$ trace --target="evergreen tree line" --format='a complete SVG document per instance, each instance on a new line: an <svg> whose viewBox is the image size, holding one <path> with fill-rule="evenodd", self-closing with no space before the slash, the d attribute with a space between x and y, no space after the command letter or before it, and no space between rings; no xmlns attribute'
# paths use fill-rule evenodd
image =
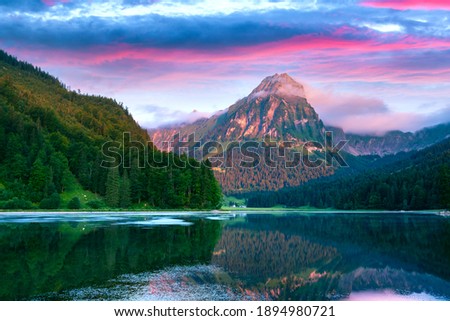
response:
<svg viewBox="0 0 450 321"><path fill-rule="evenodd" d="M402 154L402 160L383 167L373 166L377 169L374 169L348 176L333 176L312 181L296 188L284 189L277 192L255 193L250 193L244 196L248 199L247 206L252 207L271 207L278 204L290 207L310 206L320 208L332 208L348 210L357 209L415 210L428 209L450 208L450 138L439 143L420 151L412 153L406 158Z"/></svg>
<svg viewBox="0 0 450 321"><path fill-rule="evenodd" d="M221 189L212 172L209 161L199 162L189 158L189 165L181 166L182 162L188 161L184 155L179 156L172 153L168 153L152 150L153 157L160 160L169 166L164 166L153 163L146 167L139 166L138 158L132 158L131 166L120 166L104 169L101 178L104 183L96 184L97 191L100 195L104 195L104 201L108 206L113 207L127 208L133 204L139 204L153 208L182 208L215 209L221 207L222 196Z"/></svg>
<svg viewBox="0 0 450 321"><path fill-rule="evenodd" d="M224 194L234 194L245 193L249 191L273 191L292 186L297 186L310 180L316 179L319 177L332 175L336 172L334 167L326 167L325 164L319 167L311 168L300 162L294 167L286 166L286 160L294 160L293 150L286 150L286 157L282 157L274 153L269 160L277 164L274 168L268 165L266 161L263 149L255 149L255 153L258 154L260 162L257 166L242 166L240 162L249 162L240 152L233 154L231 165L223 166L215 171L215 175L217 179L222 187ZM317 156L322 158L322 155Z"/></svg>
<svg viewBox="0 0 450 321"><path fill-rule="evenodd" d="M64 86L58 79L52 76L38 67L36 67L29 63L22 61L17 60L15 57L10 55L4 51L0 49L0 61L5 62L5 63L18 69L35 75L46 81L63 86Z"/></svg>
<svg viewBox="0 0 450 321"><path fill-rule="evenodd" d="M116 208L127 208L135 205L158 208L216 208L220 206L222 196L220 188L207 163L197 163L196 167L180 168L173 165L183 157L159 152L151 146L149 147L154 159L170 158L169 167L161 168L139 166L139 155L143 155L144 150L135 151L127 162L110 169L100 166L105 157L101 151L102 144L110 140L121 141L123 132L130 132L132 138L145 144L148 139L146 132L139 127L123 106L112 99L83 95L66 90L56 79L26 63L20 62L0 50L0 208L9 209L28 209L38 207L46 209L91 207L96 209L105 206ZM78 188L82 188L98 195L98 200L85 204L80 201L81 195L73 198L67 202L62 202L61 194ZM129 155L128 145L125 149L125 155Z"/></svg>

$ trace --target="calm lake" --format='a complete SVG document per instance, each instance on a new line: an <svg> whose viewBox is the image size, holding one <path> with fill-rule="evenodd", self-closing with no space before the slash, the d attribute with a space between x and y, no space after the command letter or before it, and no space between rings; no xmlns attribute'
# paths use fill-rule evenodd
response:
<svg viewBox="0 0 450 321"><path fill-rule="evenodd" d="M368 300L372 299L393 300L450 300L450 218L430 214L408 213L366 213L240 212L225 214L176 212L172 213L16 213L0 214L0 300L349 300Z"/></svg>

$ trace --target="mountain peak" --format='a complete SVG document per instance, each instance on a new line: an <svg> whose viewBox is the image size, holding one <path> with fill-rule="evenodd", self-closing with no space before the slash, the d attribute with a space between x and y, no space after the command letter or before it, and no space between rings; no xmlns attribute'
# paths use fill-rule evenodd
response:
<svg viewBox="0 0 450 321"><path fill-rule="evenodd" d="M306 98L303 85L297 82L291 77L287 73L277 74L266 77L252 92L250 96L251 98L266 97L270 95L274 95L288 97L297 97Z"/></svg>

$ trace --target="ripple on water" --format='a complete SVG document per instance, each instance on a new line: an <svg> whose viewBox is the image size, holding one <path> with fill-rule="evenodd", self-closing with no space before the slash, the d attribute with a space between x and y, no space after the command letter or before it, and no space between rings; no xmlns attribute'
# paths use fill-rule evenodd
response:
<svg viewBox="0 0 450 321"><path fill-rule="evenodd" d="M400 293L391 289L381 289L383 290L360 291L350 293L349 297L344 300L349 301L432 301L445 300L445 298L433 295L425 292L417 293Z"/></svg>
<svg viewBox="0 0 450 321"><path fill-rule="evenodd" d="M220 268L209 265L198 265L194 266L176 266L152 273L129 274L123 275L109 281L101 287L88 287L64 291L60 293L48 293L35 298L37 300L100 300L153 301L212 301L246 300L250 299L226 285L217 284L216 276L223 272Z"/></svg>
<svg viewBox="0 0 450 321"><path fill-rule="evenodd" d="M194 224L194 223L186 221L180 219L168 218L156 218L151 220L131 221L122 222L115 224L118 225L128 225L149 226L167 226L171 225L182 226L189 226Z"/></svg>

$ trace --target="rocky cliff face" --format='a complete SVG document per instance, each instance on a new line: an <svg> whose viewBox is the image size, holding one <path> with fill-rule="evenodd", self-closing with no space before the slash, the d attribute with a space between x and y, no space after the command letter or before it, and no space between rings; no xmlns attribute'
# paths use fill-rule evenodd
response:
<svg viewBox="0 0 450 321"><path fill-rule="evenodd" d="M212 140L222 142L253 140L260 140L269 135L274 139L288 141L304 141L321 139L325 131L324 126L318 115L305 97L303 86L286 74L276 74L266 78L246 97L237 102L222 113L215 115L208 119L201 119L192 124L177 127L157 129L150 132L151 137L156 146L164 149L163 142L172 139L175 134L179 132L181 140L186 140L189 134L195 133L197 139L203 142Z"/></svg>
<svg viewBox="0 0 450 321"><path fill-rule="evenodd" d="M393 131L389 132L382 136L361 135L353 134L346 134L342 129L333 127L327 127L327 130L333 131L335 140L348 140L347 146L345 148L346 151L354 155L376 155L383 156L400 152L407 152L413 150L419 150L434 144L450 136L450 123L442 124L432 127L422 129L414 133L409 132Z"/></svg>
<svg viewBox="0 0 450 321"><path fill-rule="evenodd" d="M216 114L209 118L202 118L191 124L184 124L177 126L156 129L150 131L150 136L155 145L161 149L166 150L168 145L163 143L172 141L175 135L179 132L181 141L186 141L189 135L195 133L195 138L203 143L207 141L229 142L234 141L260 140L267 136L278 141L292 141L300 143L312 140L317 141L323 141L323 136L326 130L334 132L334 141L349 140L344 150L353 155L377 155L382 156L399 152L425 148L442 140L450 135L450 124L443 124L435 127L423 129L415 133L396 131L389 132L382 136L349 134L337 127L325 127L313 107L308 103L303 86L286 74L276 74L266 78L247 96L225 110Z"/></svg>
<svg viewBox="0 0 450 321"><path fill-rule="evenodd" d="M303 86L286 74L276 74L266 78L246 97L240 100L225 110L217 113L209 118L202 118L193 123L153 130L149 132L152 140L159 149L170 151L168 141L177 150L178 142L188 141L190 135L195 134L195 140L204 143L212 141L220 142L227 152L227 144L231 142L256 141L261 143L268 135L273 140L295 142L291 147L300 146L305 142L312 141L324 142L325 130L334 132L333 142L334 146L341 140L348 140L343 150L352 155L384 155L424 148L440 141L450 134L450 124L445 124L432 128L424 129L416 133L390 132L383 136L358 135L345 133L341 128L325 127L312 106L308 103ZM273 158L278 162L275 167L265 166L262 162L257 166L248 168L239 165L244 156L233 157L233 166L214 166L214 173L226 194L258 190L276 190L286 187L298 186L309 180L335 174L335 166L310 167L302 163L295 167L286 166L287 159L293 159L292 153L287 152L286 156L278 155ZM308 154L321 159L325 159L324 150L313 145L307 145ZM264 151L260 148L256 151L264 161ZM197 158L213 155L208 153L196 154ZM223 156L220 152L212 152L216 155ZM173 138L179 133L178 139Z"/></svg>
<svg viewBox="0 0 450 321"><path fill-rule="evenodd" d="M177 126L156 129L150 131L150 136L155 145L161 149L166 150L168 145L163 143L171 141L178 132L180 141L186 141L189 135L195 133L195 138L203 143L207 141L215 141L222 142L255 140L260 141L268 136L278 141L292 141L300 143L312 140L317 141L323 141L323 136L326 130L334 132L334 141L349 140L344 150L353 155L384 155L424 148L440 141L450 135L450 124L443 124L435 127L423 129L415 133L396 131L389 132L382 136L349 134L337 127L325 127L315 110L308 102L302 85L284 73L267 77L246 97L238 101L224 111L217 113L209 118L202 118L191 124L184 124Z"/></svg>

